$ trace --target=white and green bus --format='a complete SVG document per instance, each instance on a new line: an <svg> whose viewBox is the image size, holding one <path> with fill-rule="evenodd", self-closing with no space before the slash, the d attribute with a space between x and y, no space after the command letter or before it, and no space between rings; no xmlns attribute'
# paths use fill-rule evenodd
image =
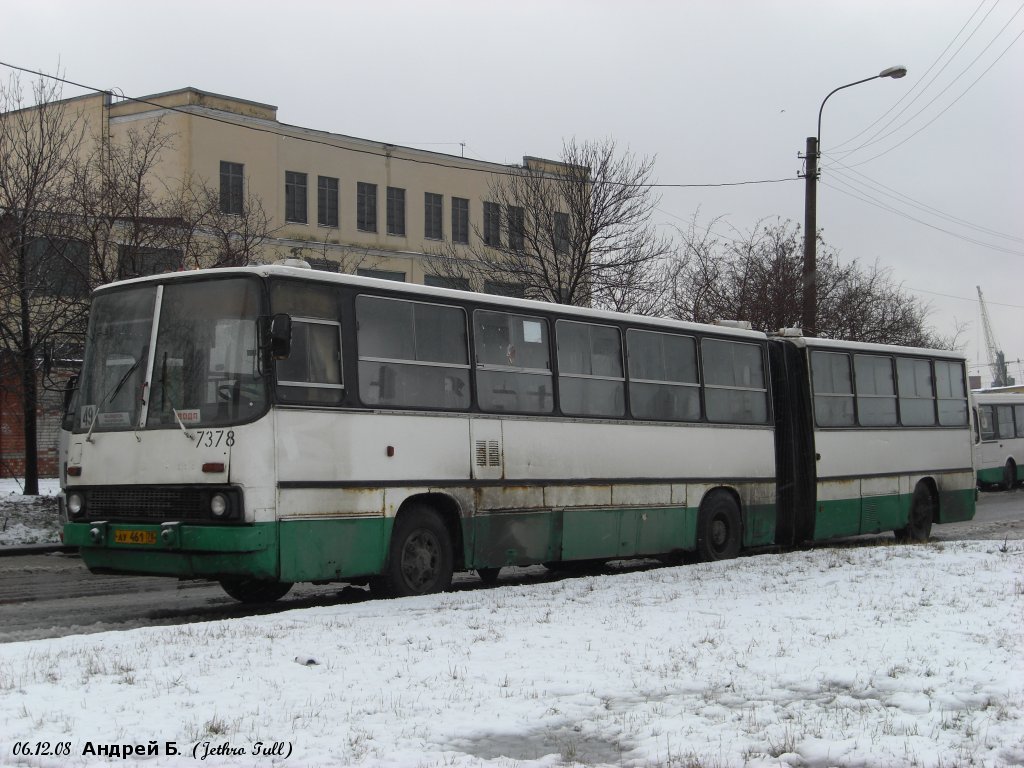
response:
<svg viewBox="0 0 1024 768"><path fill-rule="evenodd" d="M274 265L177 273L112 283L94 292L82 375L66 416L65 542L77 546L91 571L215 579L241 601L276 600L296 582L368 583L379 594L408 595L446 590L455 571L472 571L491 581L503 566L544 563L553 567L639 557L721 559L762 548L889 530L908 540L925 540L933 525L972 518L974 479L964 357L953 353L826 341L627 315Z"/></svg>
<svg viewBox="0 0 1024 768"><path fill-rule="evenodd" d="M1024 393L976 392L973 396L975 431L975 461L978 488L1009 490L1024 480Z"/></svg>

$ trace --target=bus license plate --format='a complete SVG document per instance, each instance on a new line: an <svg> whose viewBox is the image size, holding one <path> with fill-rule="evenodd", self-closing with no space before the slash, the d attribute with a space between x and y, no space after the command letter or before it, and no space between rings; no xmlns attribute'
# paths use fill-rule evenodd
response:
<svg viewBox="0 0 1024 768"><path fill-rule="evenodd" d="M131 529L123 529L114 531L114 543L119 544L146 545L153 545L157 543L157 533L154 531Z"/></svg>

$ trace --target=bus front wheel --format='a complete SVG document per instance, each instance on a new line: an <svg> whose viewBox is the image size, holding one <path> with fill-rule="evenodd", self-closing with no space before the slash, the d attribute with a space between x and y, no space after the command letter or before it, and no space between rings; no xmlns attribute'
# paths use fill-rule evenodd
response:
<svg viewBox="0 0 1024 768"><path fill-rule="evenodd" d="M239 577L220 579L221 586L230 597L247 604L273 602L279 599L289 592L293 585L288 582L281 582Z"/></svg>
<svg viewBox="0 0 1024 768"><path fill-rule="evenodd" d="M894 532L899 543L915 543L926 542L929 538L935 511L935 506L931 491L924 483L918 483L913 493L910 514L907 526Z"/></svg>
<svg viewBox="0 0 1024 768"><path fill-rule="evenodd" d="M706 562L735 558L739 553L742 545L741 518L738 506L734 498L728 493L721 491L711 492L703 502L699 511L696 538L697 555L699 560Z"/></svg>
<svg viewBox="0 0 1024 768"><path fill-rule="evenodd" d="M450 587L453 575L453 547L451 537L443 521L436 511L428 507L418 505L404 511L398 516L391 538L388 561L382 574L370 580L372 593L380 596L397 597L427 594L445 591Z"/></svg>
<svg viewBox="0 0 1024 768"><path fill-rule="evenodd" d="M1012 459L1008 459L1003 469L1002 490L1012 490L1016 484L1017 473L1016 466Z"/></svg>

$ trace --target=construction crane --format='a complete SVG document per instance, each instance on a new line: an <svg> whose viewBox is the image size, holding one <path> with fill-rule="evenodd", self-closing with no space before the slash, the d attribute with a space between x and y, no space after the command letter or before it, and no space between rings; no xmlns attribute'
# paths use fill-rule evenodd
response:
<svg viewBox="0 0 1024 768"><path fill-rule="evenodd" d="M1009 377L1004 353L997 344L981 288L977 286L982 321L989 364L993 378L991 387L1009 386L1015 382Z"/></svg>

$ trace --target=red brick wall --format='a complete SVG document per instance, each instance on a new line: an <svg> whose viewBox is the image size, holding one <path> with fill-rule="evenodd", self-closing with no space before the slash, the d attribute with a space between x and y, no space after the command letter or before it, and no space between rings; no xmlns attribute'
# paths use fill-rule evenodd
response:
<svg viewBox="0 0 1024 768"><path fill-rule="evenodd" d="M0 377L0 477L24 477L24 424L22 416L21 386L18 376L7 368ZM58 477L58 441L63 402L63 384L71 374L70 372L55 372L45 380L40 376L38 393L39 401L37 420L39 477Z"/></svg>

